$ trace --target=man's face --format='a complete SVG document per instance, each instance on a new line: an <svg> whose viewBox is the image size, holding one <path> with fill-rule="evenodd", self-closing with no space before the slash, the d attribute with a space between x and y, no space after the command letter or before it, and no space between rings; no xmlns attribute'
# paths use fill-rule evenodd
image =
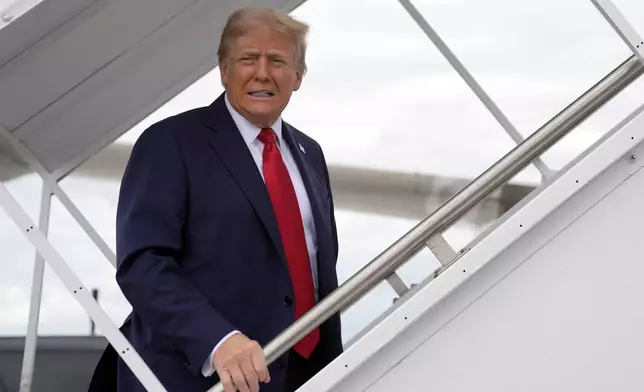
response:
<svg viewBox="0 0 644 392"><path fill-rule="evenodd" d="M292 92L299 89L302 79L301 73L297 71L295 45L289 37L281 33L265 27L256 27L237 39L231 49L227 59L223 60L220 66L220 71L223 84L233 107L251 122L260 127L269 127L276 121L289 102Z"/></svg>

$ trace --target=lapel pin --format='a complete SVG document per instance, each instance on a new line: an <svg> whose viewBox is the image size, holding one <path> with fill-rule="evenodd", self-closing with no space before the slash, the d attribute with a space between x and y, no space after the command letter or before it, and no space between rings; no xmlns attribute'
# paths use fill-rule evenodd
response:
<svg viewBox="0 0 644 392"><path fill-rule="evenodd" d="M306 153L304 148L299 142L298 144L299 148L302 152L302 153Z"/></svg>

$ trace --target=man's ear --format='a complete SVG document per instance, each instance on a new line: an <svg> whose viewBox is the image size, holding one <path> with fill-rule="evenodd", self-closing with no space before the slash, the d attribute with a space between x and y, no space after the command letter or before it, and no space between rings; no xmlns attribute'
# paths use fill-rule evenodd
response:
<svg viewBox="0 0 644 392"><path fill-rule="evenodd" d="M303 73L301 72L297 72L296 75L296 79L293 91L298 91L301 86L303 78Z"/></svg>
<svg viewBox="0 0 644 392"><path fill-rule="evenodd" d="M227 73L228 65L226 61L220 59L219 64L221 82L224 87L226 87L227 83Z"/></svg>

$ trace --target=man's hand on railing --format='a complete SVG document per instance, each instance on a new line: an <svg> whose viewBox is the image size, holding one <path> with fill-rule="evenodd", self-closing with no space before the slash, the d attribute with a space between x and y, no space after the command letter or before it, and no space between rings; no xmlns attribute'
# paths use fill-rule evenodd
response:
<svg viewBox="0 0 644 392"><path fill-rule="evenodd" d="M262 348L258 343L248 338L242 334L235 334L226 340L216 351L214 357L214 366L224 388L225 392L259 392L259 382L267 383L270 382L270 377Z"/></svg>

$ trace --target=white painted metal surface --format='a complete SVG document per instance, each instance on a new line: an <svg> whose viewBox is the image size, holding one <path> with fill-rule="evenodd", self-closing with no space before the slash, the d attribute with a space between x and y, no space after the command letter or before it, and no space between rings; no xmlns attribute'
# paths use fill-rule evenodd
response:
<svg viewBox="0 0 644 392"><path fill-rule="evenodd" d="M140 0L136 1L124 0L98 1L94 0L48 0L38 5L0 31L0 123L26 145L48 171L58 178L114 140L150 113L217 65L217 40L227 16L235 9L253 4L290 11L303 0L264 0L260 2L247 0L198 1L194 0Z"/></svg>
<svg viewBox="0 0 644 392"><path fill-rule="evenodd" d="M632 51L639 57L640 61L644 61L644 39L640 36L636 30L628 21L611 0L591 0L598 10Z"/></svg>
<svg viewBox="0 0 644 392"><path fill-rule="evenodd" d="M42 165L36 156L12 134L3 128L0 123L0 140L6 140L11 147L27 162L34 172L38 173L42 179L45 186L53 192L72 216L112 265L116 267L116 255L76 206L59 184L58 180L51 175Z"/></svg>
<svg viewBox="0 0 644 392"><path fill-rule="evenodd" d="M2 0L0 3L0 29L4 28L17 19L26 13L41 2L44 0Z"/></svg>
<svg viewBox="0 0 644 392"><path fill-rule="evenodd" d="M644 311L641 306L644 288L641 282L644 266L638 256L644 252L641 224L644 219L644 206L641 202L644 185L644 144L644 111L642 107L540 190L523 202L503 221L491 228L451 268L398 304L391 313L299 391L304 392L332 391L337 392L412 390L464 391L481 390L508 391L603 391L607 390L638 391L644 389L644 378L641 372L641 354L644 350Z"/></svg>
<svg viewBox="0 0 644 392"><path fill-rule="evenodd" d="M29 313L29 317L25 339L25 343L19 392L30 392L32 385L34 373L37 342L43 286L44 281L45 261L42 255L36 252L34 267ZM42 190L39 223L39 228L46 238L48 234L51 206L52 194L46 186L42 186Z"/></svg>
<svg viewBox="0 0 644 392"><path fill-rule="evenodd" d="M34 223L3 184L0 182L0 205L46 261L62 282L66 288L70 292L96 324L100 327L105 336L144 386L148 391L163 392L165 389L143 360L92 296L90 291L85 287L58 252L49 242L45 235Z"/></svg>

